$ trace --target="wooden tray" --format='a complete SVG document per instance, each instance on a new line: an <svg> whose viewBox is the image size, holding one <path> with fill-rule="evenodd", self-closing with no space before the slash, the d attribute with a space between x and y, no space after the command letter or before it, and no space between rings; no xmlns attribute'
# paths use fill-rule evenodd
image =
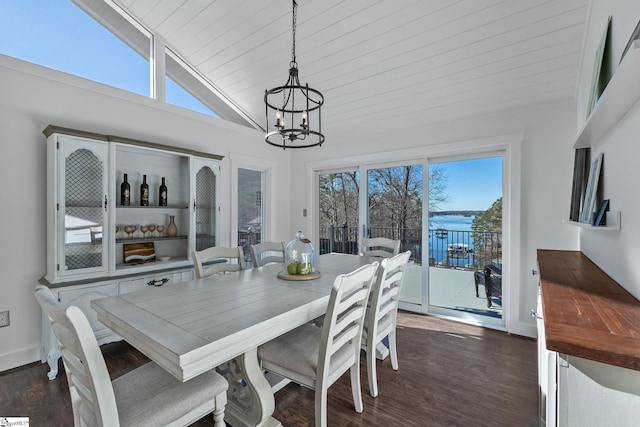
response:
<svg viewBox="0 0 640 427"><path fill-rule="evenodd" d="M285 272L286 271L281 271L277 273L277 277L280 279L294 281L303 281L316 279L320 277L320 272L316 270L316 271L306 275L291 275Z"/></svg>
<svg viewBox="0 0 640 427"><path fill-rule="evenodd" d="M153 242L146 242L142 243L129 243L123 244L123 250L124 260L123 260L125 264L136 264L148 262L155 261L156 257L155 251L155 247Z"/></svg>

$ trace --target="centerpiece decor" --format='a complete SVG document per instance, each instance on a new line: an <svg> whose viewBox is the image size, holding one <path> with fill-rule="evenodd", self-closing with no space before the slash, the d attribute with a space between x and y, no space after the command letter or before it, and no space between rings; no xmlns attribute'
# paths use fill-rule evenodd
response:
<svg viewBox="0 0 640 427"><path fill-rule="evenodd" d="M285 250L285 270L278 273L278 278L289 280L311 280L320 277L320 273L314 267L314 263L315 251L310 240L306 239L301 231L298 231L294 239L287 244Z"/></svg>

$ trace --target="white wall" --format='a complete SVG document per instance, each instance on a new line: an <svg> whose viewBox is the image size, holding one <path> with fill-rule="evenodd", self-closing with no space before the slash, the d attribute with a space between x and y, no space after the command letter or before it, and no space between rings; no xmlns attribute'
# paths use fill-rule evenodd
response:
<svg viewBox="0 0 640 427"><path fill-rule="evenodd" d="M602 171L599 191L604 199L610 199L610 210L621 211L621 230L617 232L596 232L589 230L582 230L580 234L580 249L594 262L609 275L640 300L640 254L638 242L640 234L640 222L636 221L640 214L640 199L637 186L640 181L640 168L637 160L640 156L640 103L633 108L606 137L592 148L592 158L600 152L604 153ZM581 119L586 113L586 103L589 97L591 76L595 54L607 17L612 14L610 53L607 60L614 72L629 38L640 18L640 2L632 0L593 0L591 6L585 48L583 53L577 110Z"/></svg>
<svg viewBox="0 0 640 427"><path fill-rule="evenodd" d="M536 253L537 248L578 249L578 230L562 221L568 218L573 164L573 153L571 145L575 136L575 104L567 104L533 111L515 112L509 115L486 117L481 119L467 120L432 128L414 128L401 135L368 136L364 130L350 135L328 135L325 144L319 149L299 150L292 155L292 176L301 179L294 179L292 185L292 217L291 234L297 229L312 230L312 225L302 215L302 210L311 206L303 178L307 165L317 163L330 164L332 159L337 165L350 161L357 166L362 153L376 153L379 161L390 161L397 157L399 150L415 152L417 156L430 155L430 147L453 142L485 140L515 133L523 133L521 179L521 188L517 189L521 197L521 221L519 271L516 282L511 284L514 293L521 296L515 307L511 307L512 313L509 332L533 337L536 333L535 324L529 311L536 306L537 280L530 271L537 268ZM324 127L330 130L330 124L323 123Z"/></svg>
<svg viewBox="0 0 640 427"><path fill-rule="evenodd" d="M79 78L0 55L0 182L2 206L0 210L1 237L0 268L2 279L0 283L0 311L10 310L11 325L0 330L0 372L40 359L40 310L33 296L33 289L46 270L45 156L46 148L43 130L50 124L102 134L119 136L197 150L225 156L222 187L223 229L229 242L235 241L230 218L230 158L250 154L251 158L267 160L271 166L271 181L275 187L273 206L289 206L289 152L265 145L262 133L217 119ZM272 238L289 241L289 211L279 211L277 215L271 215Z"/></svg>
<svg viewBox="0 0 640 427"><path fill-rule="evenodd" d="M604 156L599 186L600 199L610 199L610 209L621 212L621 229L617 231L599 231L580 228L578 248L623 287L640 300L640 248L638 244L640 225L637 220L640 213L640 198L638 194L640 171L637 160L640 156L640 104L636 104L601 141L597 141L591 148L591 158L603 152ZM560 368L559 409L561 425L579 426L620 425L637 425L640 414L640 375L638 371L569 356L568 366ZM622 52L640 17L640 3L636 0L591 0L584 47L582 54L576 105L578 129L585 124L596 50L609 14L612 17L610 32L609 54L604 59L614 71L619 63Z"/></svg>

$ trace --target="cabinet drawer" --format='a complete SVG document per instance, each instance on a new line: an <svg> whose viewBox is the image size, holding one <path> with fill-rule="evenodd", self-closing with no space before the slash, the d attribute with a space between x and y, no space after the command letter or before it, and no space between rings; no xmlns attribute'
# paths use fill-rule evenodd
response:
<svg viewBox="0 0 640 427"><path fill-rule="evenodd" d="M176 271L171 271L160 274L155 274L142 276L135 278L127 279L123 280L118 283L118 294L123 294L143 290L151 287L162 286L167 286L185 281L191 279L191 270L180 270Z"/></svg>
<svg viewBox="0 0 640 427"><path fill-rule="evenodd" d="M90 302L95 299L117 295L118 288L116 282L111 282L92 286L58 291L58 300L66 307L74 305L80 308L86 316L96 336L99 340L112 332L102 324L97 318L97 314L90 306Z"/></svg>

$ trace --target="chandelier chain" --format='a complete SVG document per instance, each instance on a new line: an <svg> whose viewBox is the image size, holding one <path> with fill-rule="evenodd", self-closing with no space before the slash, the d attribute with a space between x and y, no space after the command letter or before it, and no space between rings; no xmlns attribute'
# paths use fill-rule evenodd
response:
<svg viewBox="0 0 640 427"><path fill-rule="evenodd" d="M292 63L296 63L295 45L296 41L296 35L297 13L297 4L295 0L293 0L292 26L292 40L293 38L292 47Z"/></svg>

